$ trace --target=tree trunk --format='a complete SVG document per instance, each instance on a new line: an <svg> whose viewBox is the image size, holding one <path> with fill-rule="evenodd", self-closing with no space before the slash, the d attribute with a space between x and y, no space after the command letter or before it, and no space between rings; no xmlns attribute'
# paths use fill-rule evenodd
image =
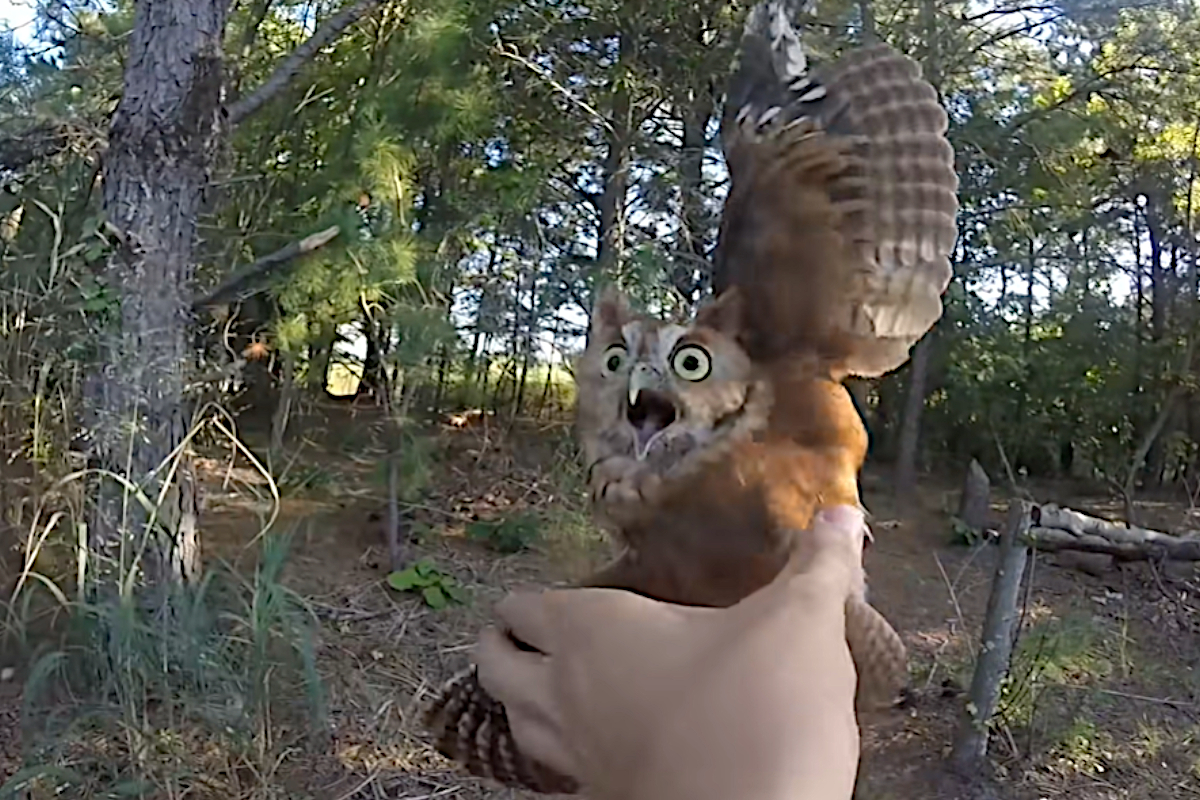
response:
<svg viewBox="0 0 1200 800"><path fill-rule="evenodd" d="M1134 382L1131 395L1140 396L1143 388L1144 348L1144 333L1143 329L1145 301L1144 274L1142 255L1142 244L1140 215L1135 212L1132 216L1133 232L1131 246L1133 257L1133 273L1135 297L1135 327Z"/></svg>
<svg viewBox="0 0 1200 800"><path fill-rule="evenodd" d="M308 347L309 356L306 386L310 392L318 393L327 391L330 366L337 337L336 327L330 322L322 322L316 340L311 342Z"/></svg>
<svg viewBox="0 0 1200 800"><path fill-rule="evenodd" d="M1152 341L1161 341L1165 334L1168 321L1168 296L1163 264L1163 246L1164 234L1162 221L1159 214L1158 191L1147 191L1145 194L1147 202L1144 211L1150 251L1148 274L1150 279L1151 297L1150 324Z"/></svg>
<svg viewBox="0 0 1200 800"><path fill-rule="evenodd" d="M440 413L444 403L449 375L450 357L449 347L442 345L438 349L435 388L432 409L435 415Z"/></svg>
<svg viewBox="0 0 1200 800"><path fill-rule="evenodd" d="M874 428L869 412L870 385L866 380L859 378L848 378L843 382L858 413L867 435L868 444L867 449L867 460L872 459L875 453L876 439Z"/></svg>
<svg viewBox="0 0 1200 800"><path fill-rule="evenodd" d="M114 289L121 306L100 344L100 358L87 383L93 465L129 477L152 503L162 495L168 503L157 512L157 521L141 566L148 582L163 587L196 577L200 567L195 488L189 460L174 453L184 440L190 420L184 394L186 368L191 358L189 330L196 221L221 131L222 42L228 3L223 0L139 0L136 4L122 97L113 116L103 171L104 212L115 247L106 264L104 278ZM111 479L103 479L91 511L89 542L95 562L115 553L124 537L136 546L152 521L137 500ZM171 458L181 459L172 471Z"/></svg>
<svg viewBox="0 0 1200 800"><path fill-rule="evenodd" d="M384 353L383 331L368 309L363 306L362 330L366 343L366 348L362 370L362 375L356 393L357 397L370 396L379 399L379 394L385 382L383 377Z"/></svg>
<svg viewBox="0 0 1200 800"><path fill-rule="evenodd" d="M875 15L871 0L859 0L858 5L860 15L861 35L861 43L865 46L876 44L879 40Z"/></svg>
<svg viewBox="0 0 1200 800"><path fill-rule="evenodd" d="M294 365L295 357L289 353L280 351L279 356L282 360L282 376L276 408L272 416L268 464L274 475L280 475L277 471L283 464L284 447L286 442L286 435L297 393L296 389Z"/></svg>
<svg viewBox="0 0 1200 800"><path fill-rule="evenodd" d="M599 203L599 220L597 264L601 276L611 276L620 262L624 239L624 230L632 121L632 107L629 89L624 85L615 91L611 119L611 130L608 135L608 151L603 164L603 186ZM630 34L620 34L619 57L615 80L623 79L623 73L632 57L633 47Z"/></svg>
<svg viewBox="0 0 1200 800"><path fill-rule="evenodd" d="M912 498L916 489L917 479L917 458L920 435L920 422L925 400L925 389L932 332L921 339L913 350L906 400L900 429L895 478L895 487L898 497Z"/></svg>
<svg viewBox="0 0 1200 800"><path fill-rule="evenodd" d="M924 407L930 349L934 332L930 331L914 346L904 411L900 426L895 478L895 488L900 498L907 502L915 498L917 478L917 462L921 415ZM940 95L940 66L936 57L937 49L936 9L934 0L923 0L920 9L920 26L924 32L925 42L922 64L925 77Z"/></svg>
<svg viewBox="0 0 1200 800"><path fill-rule="evenodd" d="M690 304L696 301L699 289L706 284L709 276L703 274L697 281L697 272L707 266L705 235L708 229L703 180L703 164L707 141L706 130L713 112L712 93L705 88L692 93L681 114L682 130L682 146L680 156L681 226L671 276L672 287Z"/></svg>
<svg viewBox="0 0 1200 800"><path fill-rule="evenodd" d="M987 527L990 517L990 480L985 470L976 459L971 459L960 499L957 517L976 534L982 534Z"/></svg>

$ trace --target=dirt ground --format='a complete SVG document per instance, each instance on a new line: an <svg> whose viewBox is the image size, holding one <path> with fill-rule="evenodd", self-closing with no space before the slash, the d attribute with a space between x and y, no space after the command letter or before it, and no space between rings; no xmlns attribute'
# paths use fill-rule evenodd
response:
<svg viewBox="0 0 1200 800"><path fill-rule="evenodd" d="M344 800L375 798L527 798L466 776L430 750L416 724L416 708L447 675L462 665L493 600L512 587L569 581L607 558L608 545L587 525L566 426L522 424L511 430L483 418L444 425L437 434L431 484L407 507L411 557L429 559L468 590L470 602L434 611L418 596L388 589L378 448L347 442L345 436L310 437L296 462L310 465L305 486L286 490L275 528L296 530L285 582L305 599L321 621L316 663L327 692L329 737L321 747L286 755L276 777L280 796ZM1005 722L993 739L992 751L1001 797L1097 800L1200 797L1200 613L1200 582L1192 568L1075 564L1039 554L1026 598L1024 627L1005 700ZM884 475L868 469L862 482L877 541L866 557L872 602L890 618L909 644L913 692L906 704L863 721L864 763L860 800L958 797L941 768L966 689L996 548L954 543L949 513L955 507L957 489L931 478L907 511L896 508ZM204 547L206 557L249 566L268 503L250 500L244 487L262 481L246 464L215 452L201 464L205 477ZM522 551L505 556L466 535L474 523L533 511L540 521L536 538ZM0 686L0 750L0 778L17 768L14 723L20 702L21 664ZM1185 505L1143 504L1144 524L1176 532L1200 528ZM1076 496L1062 486L1033 490L1036 498L1108 515L1117 513L1104 497ZM1005 501L997 497L994 512L999 526Z"/></svg>

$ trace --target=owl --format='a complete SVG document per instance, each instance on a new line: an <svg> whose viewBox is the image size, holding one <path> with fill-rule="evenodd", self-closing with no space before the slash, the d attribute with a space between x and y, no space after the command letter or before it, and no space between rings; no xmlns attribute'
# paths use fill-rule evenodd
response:
<svg viewBox="0 0 1200 800"><path fill-rule="evenodd" d="M634 312L628 299L615 290L602 291L594 305L586 348L577 365L577 433L586 465L592 510L620 547L619 555L581 585L629 590L667 602L714 607L731 606L772 581L791 557L805 558L806 530L821 507L860 503L857 477L867 450L867 434L843 379L879 376L905 363L911 347L941 317L941 297L951 277L949 254L957 236L957 183L945 112L915 63L882 44L854 50L823 70L810 70L785 2L768 0L750 11L721 124L730 182L713 263L714 297L684 326ZM542 792L574 792L576 782L524 757L512 738L502 706L484 692L471 669L449 680L425 715L439 750L479 775ZM893 699L908 678L904 643L859 587L846 604L846 635L859 677L857 703L860 709Z"/></svg>

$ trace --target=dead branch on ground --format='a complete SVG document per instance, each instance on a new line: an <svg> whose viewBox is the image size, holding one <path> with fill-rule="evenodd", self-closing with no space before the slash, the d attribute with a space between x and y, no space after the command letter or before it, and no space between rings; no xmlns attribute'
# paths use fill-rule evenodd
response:
<svg viewBox="0 0 1200 800"><path fill-rule="evenodd" d="M1027 541L1040 550L1050 551L1071 550L1107 554L1126 561L1163 560L1200 561L1200 534L1193 532L1183 535L1176 535L1139 527L1129 527L1052 504L1032 505L1032 523L1027 532Z"/></svg>

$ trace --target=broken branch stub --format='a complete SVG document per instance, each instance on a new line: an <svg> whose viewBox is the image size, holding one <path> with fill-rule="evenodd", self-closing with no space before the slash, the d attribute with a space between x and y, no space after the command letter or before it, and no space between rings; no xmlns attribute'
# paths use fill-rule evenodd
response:
<svg viewBox="0 0 1200 800"><path fill-rule="evenodd" d="M1003 680L1008 672L1019 616L1019 595L1029 551L1027 540L1033 504L1022 500L1013 500L1010 505L1007 522L1001 536L997 564L988 601L981 638L981 647L968 695L968 701L963 710L950 757L951 767L962 776L978 774L986 760L990 722L997 708Z"/></svg>
<svg viewBox="0 0 1200 800"><path fill-rule="evenodd" d="M959 502L958 517L964 524L977 534L981 534L989 527L990 507L990 479L983 467L976 459L972 459L968 468Z"/></svg>

